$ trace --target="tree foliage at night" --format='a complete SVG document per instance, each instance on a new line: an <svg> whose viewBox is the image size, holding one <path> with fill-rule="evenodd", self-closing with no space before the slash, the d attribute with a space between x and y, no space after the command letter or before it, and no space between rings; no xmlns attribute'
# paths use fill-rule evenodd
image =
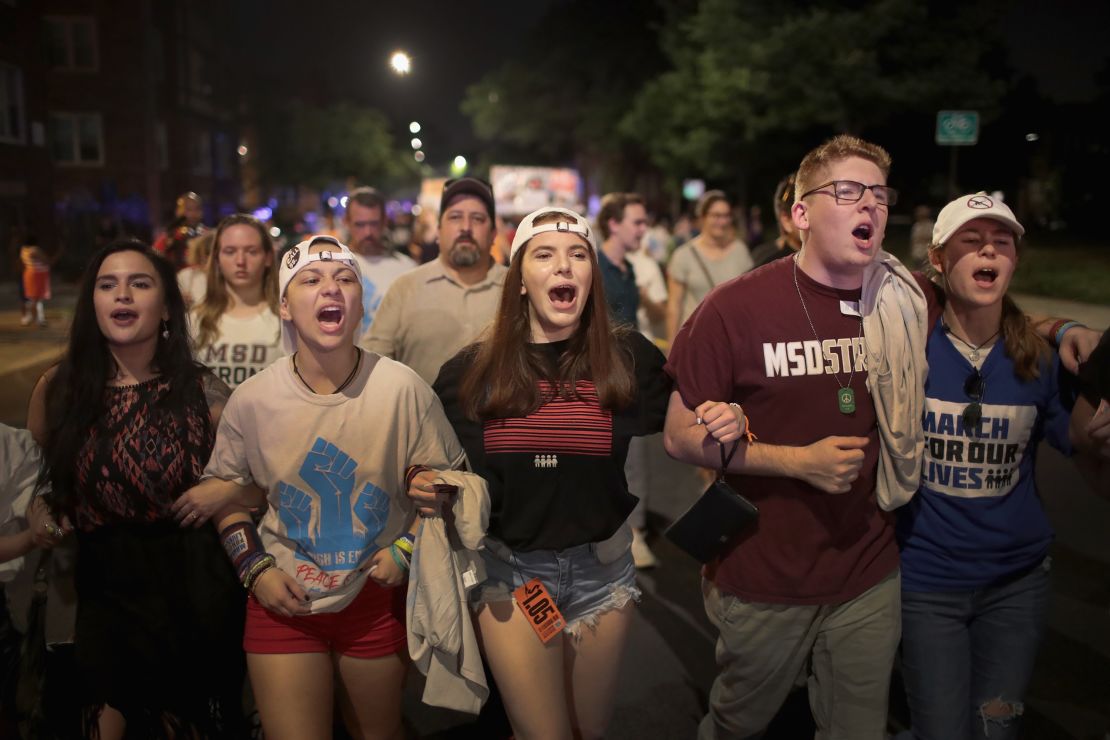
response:
<svg viewBox="0 0 1110 740"><path fill-rule="evenodd" d="M271 184L297 184L320 188L337 179L353 178L357 181L384 184L404 179L411 180L418 176L410 153L397 147L390 133L387 118L377 110L345 103L322 107L293 102L259 117L259 135L263 157L260 163L263 180Z"/></svg>
<svg viewBox="0 0 1110 740"><path fill-rule="evenodd" d="M990 35L986 4L932 6L923 0L863 0L841 3L783 0L774 4L749 0L702 0L695 11L666 29L661 40L672 67L646 84L620 127L648 151L654 163L667 173L701 172L711 177L724 177L735 163L753 157L767 138L819 129L860 133L915 111L931 117L938 108L972 108L989 116L1006 88L993 55L999 43Z"/></svg>
<svg viewBox="0 0 1110 740"><path fill-rule="evenodd" d="M658 49L658 6L634 0L617 0L602 3L576 0L555 6L533 30L517 58L509 61L468 89L462 107L479 138L490 143L493 155L540 164L593 163L615 171L630 157L643 156L618 126L644 83L663 68L663 58Z"/></svg>

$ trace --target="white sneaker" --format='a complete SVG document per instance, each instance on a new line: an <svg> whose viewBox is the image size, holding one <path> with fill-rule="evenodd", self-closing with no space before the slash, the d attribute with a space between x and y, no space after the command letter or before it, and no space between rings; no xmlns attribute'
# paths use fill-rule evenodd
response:
<svg viewBox="0 0 1110 740"><path fill-rule="evenodd" d="M28 326L33 322L33 318L30 314L26 314L21 317L20 322L21 326Z"/></svg>
<svg viewBox="0 0 1110 740"><path fill-rule="evenodd" d="M638 529L633 529L633 538L631 548L634 564L637 569L647 569L656 567L659 563L658 559L651 550L646 541L643 531Z"/></svg>

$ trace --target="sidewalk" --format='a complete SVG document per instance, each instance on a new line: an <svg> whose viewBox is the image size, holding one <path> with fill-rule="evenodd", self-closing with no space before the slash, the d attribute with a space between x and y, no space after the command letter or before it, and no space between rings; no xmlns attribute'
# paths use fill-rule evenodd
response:
<svg viewBox="0 0 1110 740"><path fill-rule="evenodd" d="M33 387L41 375L62 353L65 343L76 297L76 286L55 281L53 288L54 298L46 304L47 327L43 328L33 325L24 327L20 323L19 298L14 284L10 281L0 284L0 422L15 426L24 426L26 407Z"/></svg>

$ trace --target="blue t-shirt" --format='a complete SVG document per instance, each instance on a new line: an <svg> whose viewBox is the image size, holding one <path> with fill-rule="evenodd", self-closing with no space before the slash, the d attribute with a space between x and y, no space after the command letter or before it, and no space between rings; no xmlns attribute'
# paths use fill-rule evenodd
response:
<svg viewBox="0 0 1110 740"><path fill-rule="evenodd" d="M961 414L971 401L963 389L974 368L955 347L938 321L926 344L929 365L923 421L926 445L920 488L912 500L898 511L897 534L901 552L903 588L908 591L926 592L971 590L994 584L1032 568L1044 558L1054 534L1035 488L1035 457L1037 445L1044 438L1067 455L1071 452L1068 430L1069 415L1060 398L1058 358L1042 363L1039 378L1027 382L1018 378L1001 339L994 345L980 370L984 380L981 421L977 429L965 428Z"/></svg>

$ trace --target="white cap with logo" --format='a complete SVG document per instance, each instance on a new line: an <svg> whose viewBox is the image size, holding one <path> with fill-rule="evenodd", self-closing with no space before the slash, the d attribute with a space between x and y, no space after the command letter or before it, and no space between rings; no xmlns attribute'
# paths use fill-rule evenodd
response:
<svg viewBox="0 0 1110 740"><path fill-rule="evenodd" d="M288 249L282 257L279 269L279 297L284 298L289 283L300 270L315 262L328 261L338 261L346 263L356 273L361 283L361 271L359 263L352 251L334 237L327 235L315 235ZM291 321L283 320L281 333L283 348L287 354L292 354L296 349L296 333ZM328 248L310 254L311 247L325 244Z"/></svg>
<svg viewBox="0 0 1110 740"><path fill-rule="evenodd" d="M578 234L583 237L592 249L591 230L588 221L580 215L567 209L549 206L540 208L524 217L518 226L512 242L509 261L511 262L517 252L525 243L538 234L555 231ZM566 222L556 222L539 225L534 225L535 219L551 213L556 213L567 217Z"/></svg>
<svg viewBox="0 0 1110 740"><path fill-rule="evenodd" d="M1020 238L1025 231L1008 206L1000 200L981 191L973 194L964 195L948 203L939 213L932 232L932 245L943 245L965 224L977 218L990 218L1001 222L1014 231L1016 237Z"/></svg>

